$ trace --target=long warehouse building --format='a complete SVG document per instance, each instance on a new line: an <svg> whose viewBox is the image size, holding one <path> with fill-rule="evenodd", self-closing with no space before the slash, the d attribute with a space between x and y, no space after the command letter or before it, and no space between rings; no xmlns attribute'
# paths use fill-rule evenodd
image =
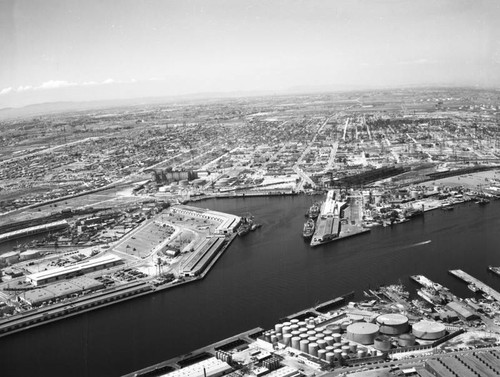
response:
<svg viewBox="0 0 500 377"><path fill-rule="evenodd" d="M99 257L76 264L68 266L60 267L36 273L31 274L26 277L26 280L35 286L39 286L59 280L65 279L114 266L123 262L122 258L115 255L107 255L105 256Z"/></svg>

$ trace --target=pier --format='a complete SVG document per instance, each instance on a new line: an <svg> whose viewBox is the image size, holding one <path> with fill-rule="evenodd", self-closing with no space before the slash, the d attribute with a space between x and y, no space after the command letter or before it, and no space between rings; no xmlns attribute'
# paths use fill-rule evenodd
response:
<svg viewBox="0 0 500 377"><path fill-rule="evenodd" d="M473 284L483 292L490 296L498 302L500 302L500 293L490 287L479 280L470 275L463 271L458 269L459 270L449 270L450 274L464 281L469 284Z"/></svg>

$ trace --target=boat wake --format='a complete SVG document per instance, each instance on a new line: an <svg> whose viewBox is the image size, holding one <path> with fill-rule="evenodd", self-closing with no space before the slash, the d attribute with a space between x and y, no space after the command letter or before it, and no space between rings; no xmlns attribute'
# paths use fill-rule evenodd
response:
<svg viewBox="0 0 500 377"><path fill-rule="evenodd" d="M416 243L409 245L405 247L402 248L405 249L406 249L415 247L428 244L432 242L431 240L427 240L425 241Z"/></svg>

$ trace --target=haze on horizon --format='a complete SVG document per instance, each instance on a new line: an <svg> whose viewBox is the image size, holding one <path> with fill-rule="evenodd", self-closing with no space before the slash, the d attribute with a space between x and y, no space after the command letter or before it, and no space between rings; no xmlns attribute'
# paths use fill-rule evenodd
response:
<svg viewBox="0 0 500 377"><path fill-rule="evenodd" d="M500 2L495 0L303 0L240 1L228 0L105 1L97 0L1 0L0 5L0 108L56 101L84 101L159 96L168 96L207 92L286 91L292 88L321 88L332 90L431 85L471 86L499 88L500 82Z"/></svg>

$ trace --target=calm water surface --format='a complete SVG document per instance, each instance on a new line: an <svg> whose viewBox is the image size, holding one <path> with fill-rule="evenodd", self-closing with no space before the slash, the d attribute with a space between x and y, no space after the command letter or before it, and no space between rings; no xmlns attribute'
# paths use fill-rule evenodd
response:
<svg viewBox="0 0 500 377"><path fill-rule="evenodd" d="M237 238L204 280L178 288L139 298L6 337L0 339L1 376L49 375L54 376L118 376L187 352L257 326L268 328L282 317L353 290L359 299L367 288L401 281L413 292L416 286L407 278L412 274L422 274L446 286L462 297L472 296L466 285L447 273L448 268L461 268L500 291L500 279L485 270L489 264L500 265L500 201L482 207L472 203L459 206L453 211L434 211L412 221L395 227L376 228L370 233L312 249L303 241L301 234L305 213L315 198L306 196L293 197L229 199L198 202L198 206L241 215L250 212L264 226L242 238ZM417 244L428 240L432 242L421 245Z"/></svg>

